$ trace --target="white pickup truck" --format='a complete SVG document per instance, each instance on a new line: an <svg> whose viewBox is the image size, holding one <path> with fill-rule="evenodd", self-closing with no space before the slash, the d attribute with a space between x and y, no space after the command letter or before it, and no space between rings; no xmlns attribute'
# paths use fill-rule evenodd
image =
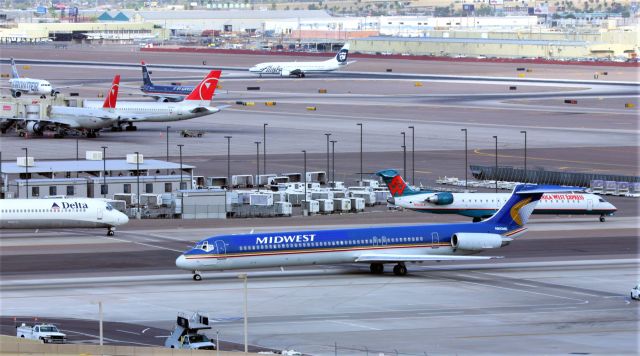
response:
<svg viewBox="0 0 640 356"><path fill-rule="evenodd" d="M66 334L60 332L56 326L51 324L38 324L33 326L29 326L23 323L16 328L16 336L20 338L30 339L35 340L40 340L44 343L49 343L62 344L66 343Z"/></svg>

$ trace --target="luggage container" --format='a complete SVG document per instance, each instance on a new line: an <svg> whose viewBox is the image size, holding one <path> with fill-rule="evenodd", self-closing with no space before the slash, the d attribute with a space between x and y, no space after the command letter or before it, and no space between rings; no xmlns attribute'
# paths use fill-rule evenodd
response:
<svg viewBox="0 0 640 356"><path fill-rule="evenodd" d="M325 214L329 214L333 212L334 208L333 199L318 199L319 207L319 212Z"/></svg>
<svg viewBox="0 0 640 356"><path fill-rule="evenodd" d="M319 213L319 202L316 200L306 200L303 205L303 209L307 210L309 214L315 214Z"/></svg>
<svg viewBox="0 0 640 356"><path fill-rule="evenodd" d="M135 194L131 193L117 193L113 195L113 200L120 200L125 201L126 205L128 206L137 205L137 197Z"/></svg>
<svg viewBox="0 0 640 356"><path fill-rule="evenodd" d="M340 181L333 181L335 182L331 182L330 185L331 188L340 189L344 188L344 182Z"/></svg>
<svg viewBox="0 0 640 356"><path fill-rule="evenodd" d="M333 199L334 205L334 210L337 212L347 212L351 210L351 200L348 198L335 198Z"/></svg>
<svg viewBox="0 0 640 356"><path fill-rule="evenodd" d="M348 191L341 189L333 189L331 190L333 193L333 197L334 199L339 198L347 198L348 196Z"/></svg>
<svg viewBox="0 0 640 356"><path fill-rule="evenodd" d="M320 184L326 184L327 182L327 177L326 172L322 171L316 171L314 172L306 172L306 181L309 182L316 182Z"/></svg>
<svg viewBox="0 0 640 356"><path fill-rule="evenodd" d="M227 177L218 177L212 176L214 177L207 177L206 180L206 186L223 187L227 187L228 182L227 181Z"/></svg>
<svg viewBox="0 0 640 356"><path fill-rule="evenodd" d="M161 196L162 206L171 206L172 203L174 199L174 197L172 193L164 193L159 196Z"/></svg>
<svg viewBox="0 0 640 356"><path fill-rule="evenodd" d="M145 194L140 194L140 205L146 206L152 208L156 208L162 205L162 199L161 195L157 194L153 194L143 193Z"/></svg>
<svg viewBox="0 0 640 356"><path fill-rule="evenodd" d="M249 203L250 205L261 206L271 206L274 204L273 199L273 195L270 193L254 193L249 196Z"/></svg>
<svg viewBox="0 0 640 356"><path fill-rule="evenodd" d="M629 183L629 190L630 194L640 194L640 182Z"/></svg>
<svg viewBox="0 0 640 356"><path fill-rule="evenodd" d="M227 191L226 194L226 201L227 205L235 205L240 204L239 199L239 195L237 191Z"/></svg>
<svg viewBox="0 0 640 356"><path fill-rule="evenodd" d="M273 178L277 176L274 174L265 174L261 175L258 175L256 180L259 187L260 186L264 186L272 184L271 181L272 177Z"/></svg>
<svg viewBox="0 0 640 356"><path fill-rule="evenodd" d="M301 206L302 202L309 199L305 199L305 195L302 191L302 193L298 192L289 192L291 193L287 193L287 201L293 205L294 206Z"/></svg>
<svg viewBox="0 0 640 356"><path fill-rule="evenodd" d="M277 202L273 203L275 204L276 215L281 216L291 216L292 214L292 204L288 202L280 201L281 202Z"/></svg>
<svg viewBox="0 0 640 356"><path fill-rule="evenodd" d="M624 196L629 193L629 182L617 182L616 185L616 190L615 194L617 195Z"/></svg>
<svg viewBox="0 0 640 356"><path fill-rule="evenodd" d="M350 197L351 210L355 212L360 212L364 211L365 207L365 199L356 197L352 197L351 199Z"/></svg>
<svg viewBox="0 0 640 356"><path fill-rule="evenodd" d="M359 184L359 186L365 187L378 188L380 187L380 183L378 180L368 179L363 179L363 180L358 182Z"/></svg>
<svg viewBox="0 0 640 356"><path fill-rule="evenodd" d="M250 202L250 195L254 193L251 191L237 191L238 197L238 204L249 204Z"/></svg>
<svg viewBox="0 0 640 356"><path fill-rule="evenodd" d="M286 196L285 192L281 191L273 191L269 193L271 193L273 197L273 201L275 205L276 202L286 202Z"/></svg>
<svg viewBox="0 0 640 356"><path fill-rule="evenodd" d="M231 182L233 187L238 188L246 188L253 187L254 184L252 175L233 175L231 178L232 182Z"/></svg>
<svg viewBox="0 0 640 356"><path fill-rule="evenodd" d="M616 181L605 181L604 192L604 194L614 194L616 193L617 183Z"/></svg>
<svg viewBox="0 0 640 356"><path fill-rule="evenodd" d="M302 174L300 173L284 173L280 176L288 177L289 178L289 182L302 182Z"/></svg>
<svg viewBox="0 0 640 356"><path fill-rule="evenodd" d="M203 189L206 185L207 184L206 179L204 176L193 176L192 183L193 185L191 186L195 189Z"/></svg>
<svg viewBox="0 0 640 356"><path fill-rule="evenodd" d="M120 200L107 200L108 203L115 209L121 212L126 213L126 209L127 205L126 206L126 201Z"/></svg>
<svg viewBox="0 0 640 356"><path fill-rule="evenodd" d="M276 186L280 184L285 184L290 182L289 177L283 176L278 176L274 175L268 179L268 183L267 184L271 186Z"/></svg>
<svg viewBox="0 0 640 356"><path fill-rule="evenodd" d="M311 196L310 198L314 200L326 199L330 199L332 200L334 198L333 193L332 191L328 191L324 190L326 191L315 191L311 192Z"/></svg>
<svg viewBox="0 0 640 356"><path fill-rule="evenodd" d="M598 193L603 193L604 191L604 186L605 184L603 180L592 180L590 183L590 187L592 192L597 194Z"/></svg>
<svg viewBox="0 0 640 356"><path fill-rule="evenodd" d="M368 206L372 206L376 204L376 196L374 192L370 191L366 191L362 190L364 191L357 191L351 192L351 197L355 198L359 198L363 199L365 205Z"/></svg>

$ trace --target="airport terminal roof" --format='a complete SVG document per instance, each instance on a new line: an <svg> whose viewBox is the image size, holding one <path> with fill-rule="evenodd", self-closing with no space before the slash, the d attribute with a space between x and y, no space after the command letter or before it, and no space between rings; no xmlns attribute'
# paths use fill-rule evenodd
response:
<svg viewBox="0 0 640 356"><path fill-rule="evenodd" d="M123 10L122 12L132 19L136 14L148 21L169 19L178 20L183 19L187 20L208 19L279 19L300 18L304 19L309 18L328 18L332 17L325 10L288 10L290 11L278 10L263 11L257 10L183 10L161 11L139 11Z"/></svg>
<svg viewBox="0 0 640 356"><path fill-rule="evenodd" d="M40 161L36 160L33 166L28 167L29 173L37 173L76 172L97 172L103 170L103 160L68 160L46 161ZM180 169L180 164L166 161L150 159L144 159L143 163L139 164L139 170L157 170ZM121 159L106 159L106 169L109 171L131 171L137 168L135 163L129 163L125 160ZM25 173L26 170L24 166L20 166L14 161L3 161L0 173L5 174L16 174ZM194 169L194 166L183 164L183 169Z"/></svg>
<svg viewBox="0 0 640 356"><path fill-rule="evenodd" d="M544 46L548 45L561 46L585 46L589 43L585 41L566 40L568 41L548 40L525 40L503 39L477 38L454 38L432 37L397 37L378 36L374 37L370 37L357 39L363 41L384 41L407 42L435 42L458 43L501 44L530 45L540 45Z"/></svg>

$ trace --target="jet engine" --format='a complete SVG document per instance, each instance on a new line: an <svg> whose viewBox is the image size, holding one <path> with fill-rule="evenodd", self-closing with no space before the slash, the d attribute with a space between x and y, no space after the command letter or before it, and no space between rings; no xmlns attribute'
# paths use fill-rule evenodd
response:
<svg viewBox="0 0 640 356"><path fill-rule="evenodd" d="M453 194L448 192L440 192L442 193L437 193L433 195L426 198L426 202L437 205L445 205L452 204L454 200Z"/></svg>
<svg viewBox="0 0 640 356"><path fill-rule="evenodd" d="M493 248L499 248L508 245L513 239L505 237L499 234L487 233L455 233L451 239L451 244L454 249L473 250L481 250Z"/></svg>
<svg viewBox="0 0 640 356"><path fill-rule="evenodd" d="M12 91L12 96L15 98L20 98L22 94L22 92L20 91Z"/></svg>
<svg viewBox="0 0 640 356"><path fill-rule="evenodd" d="M34 134L40 134L42 133L44 128L42 126L40 123L33 121L29 121L26 125L26 129L29 133Z"/></svg>

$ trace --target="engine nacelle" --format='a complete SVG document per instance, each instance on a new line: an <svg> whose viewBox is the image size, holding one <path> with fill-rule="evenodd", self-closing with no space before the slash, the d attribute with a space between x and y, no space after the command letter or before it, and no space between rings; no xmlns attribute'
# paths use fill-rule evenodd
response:
<svg viewBox="0 0 640 356"><path fill-rule="evenodd" d="M22 94L22 92L20 91L12 91L12 96L15 98L20 98Z"/></svg>
<svg viewBox="0 0 640 356"><path fill-rule="evenodd" d="M40 134L43 132L43 128L41 124L37 122L31 121L26 124L26 129L29 133L34 134Z"/></svg>
<svg viewBox="0 0 640 356"><path fill-rule="evenodd" d="M451 244L454 249L473 250L481 250L493 248L499 248L509 244L513 239L501 236L503 235L488 233L455 233L451 239Z"/></svg>
<svg viewBox="0 0 640 356"><path fill-rule="evenodd" d="M454 200L454 197L452 193L446 192L441 192L428 197L426 200L429 203L437 205L445 205L452 204Z"/></svg>

